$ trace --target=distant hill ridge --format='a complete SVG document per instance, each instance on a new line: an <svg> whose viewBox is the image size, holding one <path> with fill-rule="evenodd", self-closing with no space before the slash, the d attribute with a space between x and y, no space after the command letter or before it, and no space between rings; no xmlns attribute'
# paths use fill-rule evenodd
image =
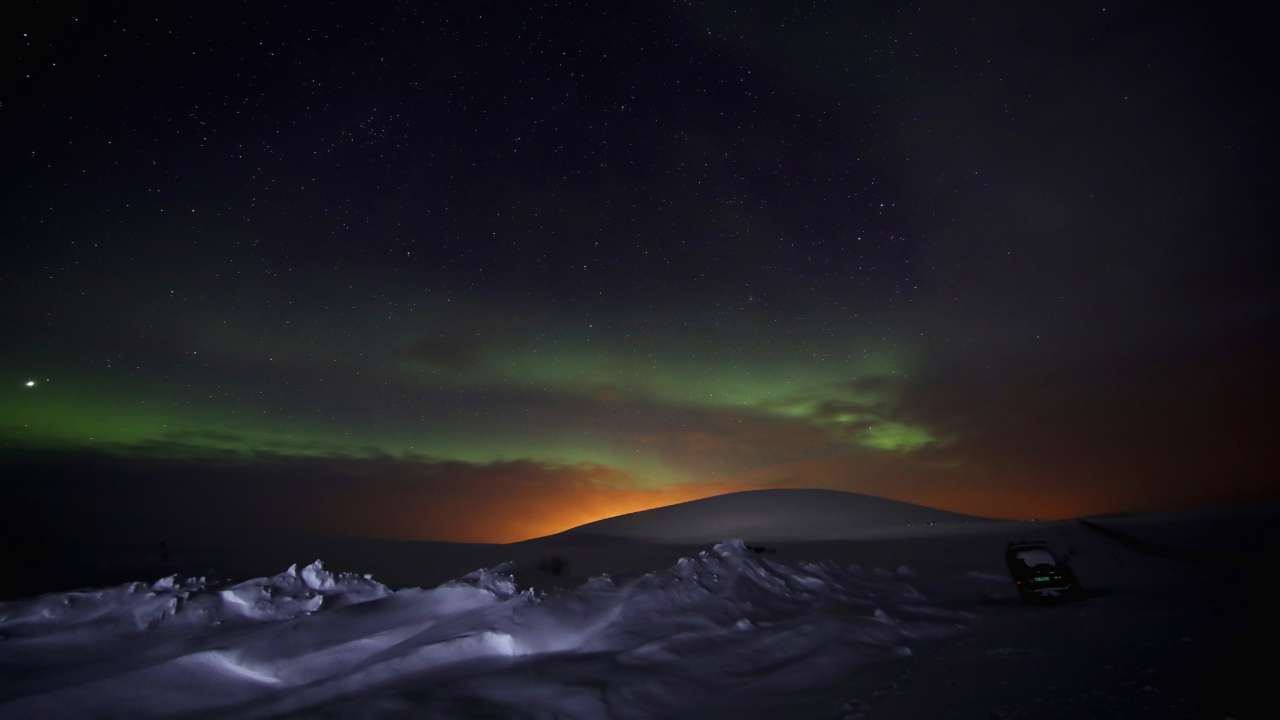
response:
<svg viewBox="0 0 1280 720"><path fill-rule="evenodd" d="M855 539L915 534L931 527L945 527L987 521L985 519L872 496L824 489L773 489L732 493L600 520L564 531L560 537L590 536L672 543L700 543L735 537L758 541L794 541Z"/></svg>

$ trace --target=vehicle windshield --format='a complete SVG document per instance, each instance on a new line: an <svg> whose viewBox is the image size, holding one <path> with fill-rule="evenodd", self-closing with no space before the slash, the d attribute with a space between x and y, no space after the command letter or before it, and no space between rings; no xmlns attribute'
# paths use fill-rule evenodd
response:
<svg viewBox="0 0 1280 720"><path fill-rule="evenodd" d="M1057 566L1053 557L1048 551L1041 549L1028 549L1019 551L1014 556L1029 568L1034 568L1040 566Z"/></svg>

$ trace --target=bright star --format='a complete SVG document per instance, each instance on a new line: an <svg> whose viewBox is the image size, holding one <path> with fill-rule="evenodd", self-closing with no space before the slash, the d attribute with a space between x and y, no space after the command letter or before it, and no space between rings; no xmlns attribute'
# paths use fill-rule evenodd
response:
<svg viewBox="0 0 1280 720"><path fill-rule="evenodd" d="M32 388L36 386L36 381L34 380L28 380L25 382L25 386L29 388Z"/></svg>

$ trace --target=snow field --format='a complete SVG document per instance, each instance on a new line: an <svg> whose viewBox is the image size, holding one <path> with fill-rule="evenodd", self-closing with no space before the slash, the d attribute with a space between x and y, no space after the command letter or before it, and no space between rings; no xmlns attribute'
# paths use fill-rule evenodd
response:
<svg viewBox="0 0 1280 720"><path fill-rule="evenodd" d="M735 540L718 544L665 568L618 583L602 574L571 590L548 593L519 589L508 565L482 569L434 588L393 591L366 576L329 572L321 562L233 585L176 577L0 604L0 664L26 670L0 681L0 717L64 716L157 717L205 711L248 718L300 712L345 715L430 713L457 717L498 713L514 716L625 717L704 715L804 697L811 703L838 705L841 681L867 665L908 657L913 645L962 634L971 616L934 605L911 584L911 569L872 573L830 562L778 563Z"/></svg>

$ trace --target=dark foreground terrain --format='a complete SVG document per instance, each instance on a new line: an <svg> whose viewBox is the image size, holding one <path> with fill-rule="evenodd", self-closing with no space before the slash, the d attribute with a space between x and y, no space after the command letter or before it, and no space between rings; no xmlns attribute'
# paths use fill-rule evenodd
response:
<svg viewBox="0 0 1280 720"><path fill-rule="evenodd" d="M1120 516L1068 522L924 524L848 540L752 538L718 545L665 543L644 536L642 521L630 517L625 537L612 536L608 525L507 547L284 537L251 543L105 546L59 555L46 547L41 571L10 577L8 589L26 596L0 604L0 717L71 716L326 716L551 717L1184 718L1269 717L1266 680L1276 628L1270 584L1278 555L1275 513L1262 511ZM1070 560L1086 589L1081 598L1046 606L1021 604L1003 566L1004 544L1019 539L1044 539ZM314 557L373 576L333 574L324 567L279 569ZM31 597L26 591L63 590L76 577L105 589Z"/></svg>

